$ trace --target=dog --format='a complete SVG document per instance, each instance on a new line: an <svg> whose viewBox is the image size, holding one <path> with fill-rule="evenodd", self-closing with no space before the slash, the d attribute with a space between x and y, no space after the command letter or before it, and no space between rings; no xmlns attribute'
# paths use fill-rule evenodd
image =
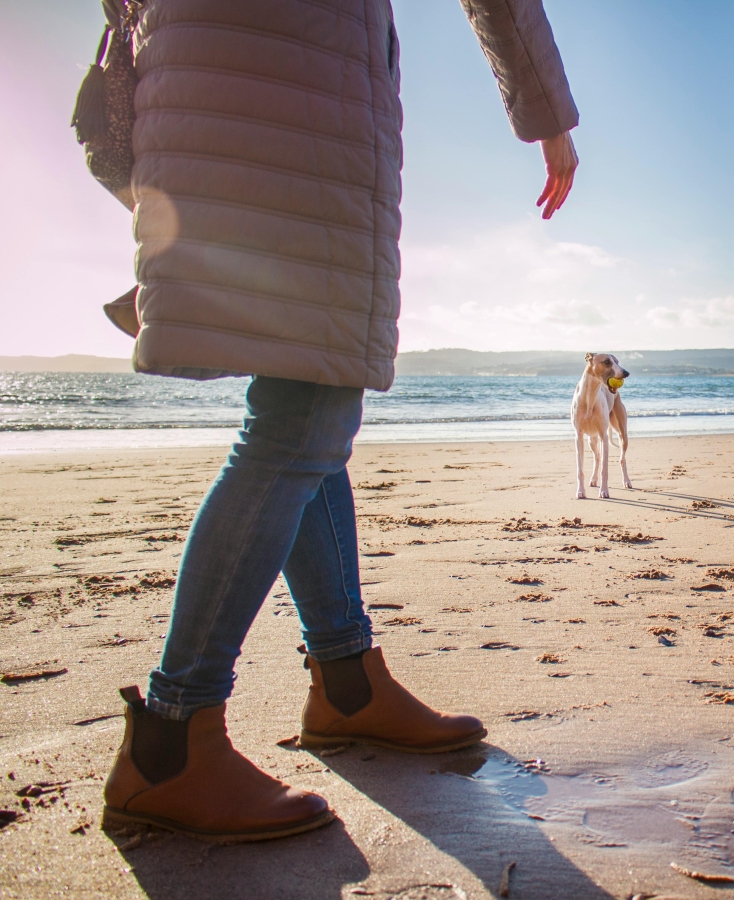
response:
<svg viewBox="0 0 734 900"><path fill-rule="evenodd" d="M583 470L584 454L584 436L588 437L594 457L594 466L590 486L599 488L599 498L609 499L608 479L609 443L612 429L618 433L620 440L620 464L625 488L632 489L626 465L626 453L628 445L627 426L627 414L617 388L609 384L610 379L626 379L630 373L621 367L616 357L606 353L587 353L585 371L575 389L571 410L571 417L576 437L577 487L577 499L586 499Z"/></svg>

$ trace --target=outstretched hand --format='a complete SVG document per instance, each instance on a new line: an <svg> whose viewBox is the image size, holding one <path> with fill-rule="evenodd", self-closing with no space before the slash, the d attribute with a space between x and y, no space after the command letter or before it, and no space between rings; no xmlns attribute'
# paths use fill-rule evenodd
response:
<svg viewBox="0 0 734 900"><path fill-rule="evenodd" d="M547 220L551 218L554 212L562 206L573 184L574 174L578 164L578 159L570 132L564 132L556 137L540 141L541 149L546 165L547 179L542 193L535 204L539 207L545 204L542 214L542 218Z"/></svg>

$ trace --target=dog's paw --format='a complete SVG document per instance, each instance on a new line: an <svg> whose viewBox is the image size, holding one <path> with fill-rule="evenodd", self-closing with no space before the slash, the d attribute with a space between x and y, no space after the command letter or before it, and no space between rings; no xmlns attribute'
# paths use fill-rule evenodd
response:
<svg viewBox="0 0 734 900"><path fill-rule="evenodd" d="M627 489L631 489L633 488L632 483L628 480L624 482L624 487Z"/></svg>
<svg viewBox="0 0 734 900"><path fill-rule="evenodd" d="M586 499L586 495L585 491L581 490L580 489L577 493L576 498L579 499Z"/></svg>
<svg viewBox="0 0 734 900"><path fill-rule="evenodd" d="M609 499L610 497L609 491L600 489L599 492L599 498L602 499Z"/></svg>
<svg viewBox="0 0 734 900"><path fill-rule="evenodd" d="M598 487L598 480L596 479L592 479L589 483L590 487Z"/></svg>

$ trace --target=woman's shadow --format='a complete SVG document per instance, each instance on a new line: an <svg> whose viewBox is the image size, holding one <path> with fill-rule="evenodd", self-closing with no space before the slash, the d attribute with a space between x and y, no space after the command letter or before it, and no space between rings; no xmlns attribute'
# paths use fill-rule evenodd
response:
<svg viewBox="0 0 734 900"><path fill-rule="evenodd" d="M201 843L185 837L156 830L130 835L111 836L146 896L152 900L297 900L341 900L344 886L362 881L369 876L369 865L338 819L328 827L297 836L275 840L225 846Z"/></svg>
<svg viewBox="0 0 734 900"><path fill-rule="evenodd" d="M328 760L332 769L375 803L387 810L474 874L493 896L521 897L525 900L545 900L562 897L566 900L612 900L612 895L601 888L559 851L534 820L522 811L523 799L545 795L548 789L539 773L527 771L522 763L498 749L484 743L467 750L433 756L415 756L378 750L374 760L364 761L372 755L370 748L358 747ZM409 862L403 872L384 873L372 872L397 893L415 881L427 868L418 857L414 873L409 871ZM507 867L512 863L507 895L499 891ZM503 770L500 789L496 789L495 775Z"/></svg>
<svg viewBox="0 0 734 900"><path fill-rule="evenodd" d="M559 852L534 821L520 811L523 797L544 795L546 788L541 777L522 778L521 796L496 791L490 781L473 778L489 767L506 766L508 772L521 770L521 763L496 748L483 744L468 750L434 756L416 756L358 746L328 759L329 768L371 801L397 817L434 846L474 874L493 896L500 896L499 889L508 864L514 863L509 880L509 895L534 900L562 897L566 900L613 900L611 896ZM327 828L284 840L224 847L200 844L185 838L154 832L138 837L115 839L145 894L152 900L236 900L287 900L336 900L342 898L344 886L362 883L378 897L392 896L425 882L428 860L420 848L395 847L395 853L376 852L372 868L339 819ZM429 897L461 897L461 880L451 866L458 893L447 884ZM360 816L371 817L369 807Z"/></svg>

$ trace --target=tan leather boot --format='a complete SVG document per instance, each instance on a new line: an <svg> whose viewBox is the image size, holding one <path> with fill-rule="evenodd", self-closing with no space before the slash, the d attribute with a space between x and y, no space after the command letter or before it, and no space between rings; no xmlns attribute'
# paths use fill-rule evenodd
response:
<svg viewBox="0 0 734 900"><path fill-rule="evenodd" d="M480 720L472 716L448 714L434 711L412 695L392 677L385 663L381 647L375 647L362 654L362 664L371 688L371 700L356 713L346 716L329 701L320 664L310 656L306 656L305 667L311 671L312 682L302 716L301 746L311 748L359 742L415 753L436 753L462 748L478 742L487 735L487 731Z"/></svg>
<svg viewBox="0 0 734 900"><path fill-rule="evenodd" d="M224 705L199 710L183 723L166 720L147 709L137 687L129 687L120 691L126 703L126 728L123 742L105 787L103 829L114 830L137 823L155 825L202 840L225 843L262 840L296 834L327 824L334 818L325 800L315 794L295 789L265 774L236 751L227 736Z"/></svg>

